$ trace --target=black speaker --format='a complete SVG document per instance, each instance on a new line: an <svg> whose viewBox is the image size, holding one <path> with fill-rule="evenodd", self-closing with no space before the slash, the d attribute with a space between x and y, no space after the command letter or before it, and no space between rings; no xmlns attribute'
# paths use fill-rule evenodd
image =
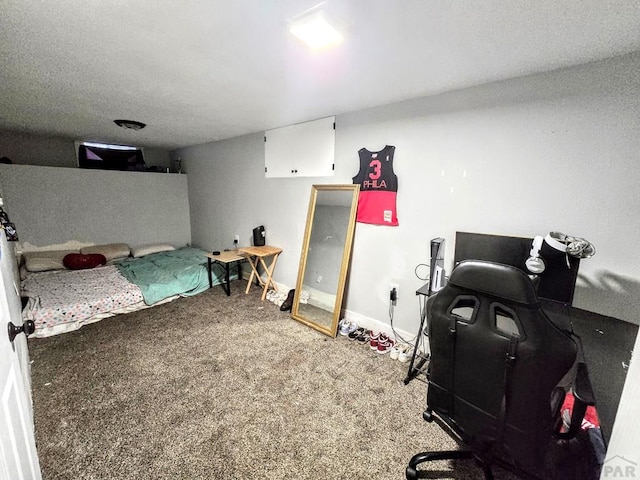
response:
<svg viewBox="0 0 640 480"><path fill-rule="evenodd" d="M253 229L253 242L254 246L264 246L266 242L266 234L264 226L259 226Z"/></svg>

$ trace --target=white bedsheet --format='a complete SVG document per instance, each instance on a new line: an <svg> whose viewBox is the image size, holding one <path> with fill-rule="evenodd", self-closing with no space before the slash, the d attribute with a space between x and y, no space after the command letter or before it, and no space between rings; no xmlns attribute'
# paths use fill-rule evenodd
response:
<svg viewBox="0 0 640 480"><path fill-rule="evenodd" d="M33 337L44 337L77 329L84 325L118 313L124 313L146 307L140 289L135 285L129 282L120 274L115 266L105 266L86 270L62 270L30 274L22 283L22 295L28 296L29 300L23 311L23 320L34 320L36 327Z"/></svg>

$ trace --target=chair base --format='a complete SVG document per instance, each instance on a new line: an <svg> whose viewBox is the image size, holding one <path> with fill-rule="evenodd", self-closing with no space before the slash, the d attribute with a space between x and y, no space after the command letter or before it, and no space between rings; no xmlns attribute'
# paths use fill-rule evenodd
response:
<svg viewBox="0 0 640 480"><path fill-rule="evenodd" d="M427 461L448 460L474 459L483 471L485 480L494 480L493 474L489 465L488 465L475 456L471 450L461 450L457 451L449 451L427 452L418 453L412 457L406 470L406 480L412 480L420 478L417 468L418 465Z"/></svg>
<svg viewBox="0 0 640 480"><path fill-rule="evenodd" d="M435 412L429 406L422 414L424 420L430 423L435 422L446 432L450 435L459 446L460 450L444 451L435 451L418 453L412 457L406 469L406 479L411 480L419 478L429 478L424 476L420 476L421 472L417 470L417 466L428 461L443 460L460 460L473 459L483 472L485 480L494 480L492 466L496 466L502 468L515 474L524 480L547 480L552 477L546 476L539 476L531 472L522 469L499 457L488 455L484 456L477 451L472 450L466 441L461 432L453 422ZM428 471L422 471L422 473L428 474Z"/></svg>

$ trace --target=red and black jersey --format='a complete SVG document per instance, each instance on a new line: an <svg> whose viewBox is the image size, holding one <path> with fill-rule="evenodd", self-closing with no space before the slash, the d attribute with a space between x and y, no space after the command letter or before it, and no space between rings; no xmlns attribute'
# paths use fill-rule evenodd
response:
<svg viewBox="0 0 640 480"><path fill-rule="evenodd" d="M398 226L396 203L398 184L397 177L393 170L393 159L396 147L388 145L378 152L371 152L364 148L359 150L360 168L358 173L353 179L353 184L360 184L359 200L356 221L363 223Z"/></svg>

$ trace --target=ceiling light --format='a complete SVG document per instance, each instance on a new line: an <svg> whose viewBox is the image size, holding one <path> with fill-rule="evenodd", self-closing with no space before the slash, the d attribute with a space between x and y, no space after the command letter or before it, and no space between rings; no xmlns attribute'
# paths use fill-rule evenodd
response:
<svg viewBox="0 0 640 480"><path fill-rule="evenodd" d="M146 127L146 124L137 121L120 119L114 121L119 127L135 130L140 130Z"/></svg>
<svg viewBox="0 0 640 480"><path fill-rule="evenodd" d="M312 49L320 49L341 43L344 37L337 29L332 26L324 14L319 11L300 17L289 23L289 31L294 35L300 39Z"/></svg>

